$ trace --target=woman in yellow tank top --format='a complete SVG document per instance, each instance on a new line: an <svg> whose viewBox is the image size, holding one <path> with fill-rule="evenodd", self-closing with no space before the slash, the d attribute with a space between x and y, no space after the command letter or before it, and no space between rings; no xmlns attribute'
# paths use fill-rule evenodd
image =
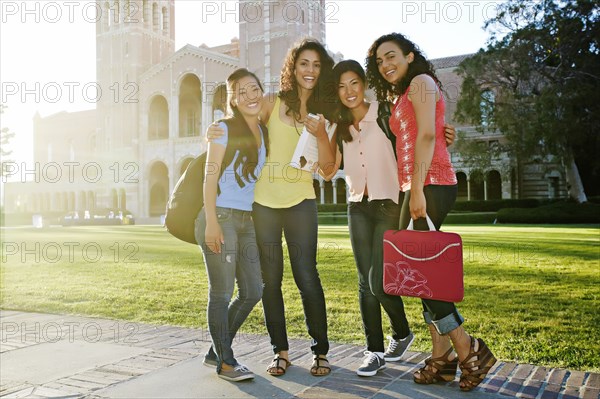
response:
<svg viewBox="0 0 600 399"><path fill-rule="evenodd" d="M260 254L261 267L264 286L262 299L266 324L275 356L267 371L270 375L279 376L284 375L290 363L288 352L289 348L282 291L283 259L282 231L285 237L294 279L300 292L314 360L310 371L313 376L324 376L332 371L326 357L329 348L325 299L316 265L317 245L317 210L312 173L289 165L304 126L317 139L320 173L328 176L334 169L334 156L325 127L325 119L331 119L336 94L331 83L333 61L322 44L313 39L304 39L289 50L281 72L280 89L276 96L268 94L260 117L269 129L270 151L255 188L255 201L253 205L253 217ZM208 138L220 135L219 128L213 125L207 133ZM309 113L318 115L318 119L307 117Z"/></svg>

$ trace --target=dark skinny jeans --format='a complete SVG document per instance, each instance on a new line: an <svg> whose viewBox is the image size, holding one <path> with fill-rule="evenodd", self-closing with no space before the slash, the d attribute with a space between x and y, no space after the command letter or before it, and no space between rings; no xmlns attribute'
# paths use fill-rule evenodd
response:
<svg viewBox="0 0 600 399"><path fill-rule="evenodd" d="M311 349L314 355L324 355L328 353L329 345L327 334L327 318L324 294L316 263L318 226L316 200L307 199L296 205L288 208L270 208L257 203L253 203L253 215L260 258L264 288L262 300L266 324L274 353L289 350L285 317L285 311L282 292L282 284L284 265L282 239L282 230L286 240L293 276L300 293L304 310L306 326L311 337Z"/></svg>
<svg viewBox="0 0 600 399"><path fill-rule="evenodd" d="M359 294L359 303L368 350L372 352L384 352L384 346L381 309L381 305L389 317L392 327L394 340L400 340L409 335L410 331L401 297L386 294L383 290L383 233L387 230L396 229L401 207L390 199L369 201L365 196L361 202L349 202L348 207L348 220L351 242L358 274Z"/></svg>

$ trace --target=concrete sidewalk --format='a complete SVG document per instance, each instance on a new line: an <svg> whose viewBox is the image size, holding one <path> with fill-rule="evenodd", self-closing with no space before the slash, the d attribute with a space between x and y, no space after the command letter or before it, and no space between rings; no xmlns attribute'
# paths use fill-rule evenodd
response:
<svg viewBox="0 0 600 399"><path fill-rule="evenodd" d="M168 326L159 326L96 318L6 311L0 311L0 398L35 398L46 397L79 398L371 398L384 399L415 398L555 398L560 399L599 398L600 374L502 362L498 362L482 386L470 393L462 393L458 387L458 377L454 382L443 385L422 386L412 382L412 373L428 355L409 351L402 362L391 363L375 377L361 378L354 373L362 361L364 346L333 344L328 356L334 369L329 376L319 378L309 375L311 360L308 340L290 341L292 365L284 377L271 377L265 371L272 357L267 336L243 335L236 338L234 348L237 359L255 372L256 378L252 382L231 383L218 378L214 370L202 365L203 355L211 345L208 333L202 330Z"/></svg>

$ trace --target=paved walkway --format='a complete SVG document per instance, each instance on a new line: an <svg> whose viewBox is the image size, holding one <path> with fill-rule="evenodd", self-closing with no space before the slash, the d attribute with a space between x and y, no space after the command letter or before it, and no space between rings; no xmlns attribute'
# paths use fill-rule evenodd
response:
<svg viewBox="0 0 600 399"><path fill-rule="evenodd" d="M560 399L599 398L600 374L502 362L498 362L483 385L470 393L459 392L458 379L445 385L422 386L412 383L411 374L428 355L409 351L402 362L391 363L375 377L363 378L356 376L355 370L361 362L363 346L333 344L329 356L334 371L327 377L317 378L309 374L310 361L308 340L295 340L291 343L293 364L284 377L271 377L264 371L272 356L266 336L244 335L237 337L234 346L238 360L247 365L257 374L252 382L231 383L218 378L213 370L202 365L202 356L211 344L207 331L170 326L159 326L95 318L10 311L0 311L0 398L34 398L47 397L80 398L298 398L306 399L355 398L395 399L406 398L555 398Z"/></svg>

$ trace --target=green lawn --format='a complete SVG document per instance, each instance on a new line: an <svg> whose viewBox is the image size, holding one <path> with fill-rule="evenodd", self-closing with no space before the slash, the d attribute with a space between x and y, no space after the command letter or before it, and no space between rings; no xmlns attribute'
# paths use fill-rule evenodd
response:
<svg viewBox="0 0 600 399"><path fill-rule="evenodd" d="M468 331L484 338L500 359L558 367L594 371L600 371L600 316L598 311L600 294L600 231L597 226L458 226L445 226L445 230L461 233L464 243L466 299L458 306L466 320L465 326ZM19 228L2 229L2 265L0 271L1 295L0 306L5 309L98 316L133 321L199 327L206 327L207 281L198 247L175 240L159 226L120 226L116 227L54 227L45 229ZM318 261L327 301L331 341L360 344L364 342L357 300L357 279L346 226L321 226L320 231ZM299 296L287 263L284 290L290 336L307 337ZM421 318L421 307L418 299L408 298L405 302L410 323L417 337L413 349L425 351L429 349L426 330ZM261 309L258 305L243 328L244 332L265 333Z"/></svg>

